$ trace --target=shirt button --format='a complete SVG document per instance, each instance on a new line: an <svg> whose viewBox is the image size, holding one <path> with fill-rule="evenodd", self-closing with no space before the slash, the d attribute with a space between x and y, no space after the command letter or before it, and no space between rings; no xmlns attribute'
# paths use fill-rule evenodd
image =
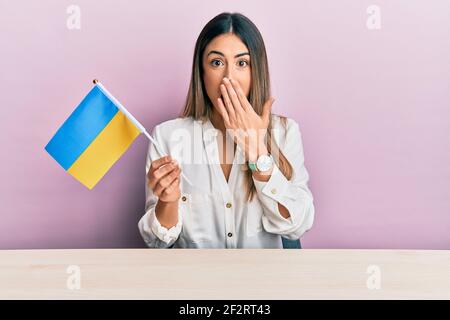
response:
<svg viewBox="0 0 450 320"><path fill-rule="evenodd" d="M274 189L271 189L271 193L274 194L276 194L277 191L276 188L272 188Z"/></svg>
<svg viewBox="0 0 450 320"><path fill-rule="evenodd" d="M186 196L182 196L182 200L183 202L186 201L187 197L186 199Z"/></svg>
<svg viewBox="0 0 450 320"><path fill-rule="evenodd" d="M232 233L230 233L232 232L228 233L228 237L232 237Z"/></svg>
<svg viewBox="0 0 450 320"><path fill-rule="evenodd" d="M227 203L226 206L227 208L231 208L232 206L232 204L231 203Z"/></svg>

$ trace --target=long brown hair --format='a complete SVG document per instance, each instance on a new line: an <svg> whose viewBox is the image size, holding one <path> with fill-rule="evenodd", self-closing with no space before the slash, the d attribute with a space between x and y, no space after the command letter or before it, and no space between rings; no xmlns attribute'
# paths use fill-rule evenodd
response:
<svg viewBox="0 0 450 320"><path fill-rule="evenodd" d="M201 32L196 42L194 51L191 80L188 93L184 109L180 116L183 117L192 117L196 120L205 120L210 118L213 105L206 92L203 79L203 64L202 62L204 50L212 39L224 33L232 33L239 37L249 50L251 65L251 85L248 100L258 115L262 115L264 103L270 98L270 81L267 57L266 51L263 39L257 27L246 17L239 13L221 13L208 22ZM272 154L276 164L285 177L290 180L292 178L293 170L291 165L276 144L272 136L272 116L269 121L266 144L268 151ZM246 167L245 186L247 201L251 201L256 191L252 177L252 172ZM286 118L281 116L282 124L286 127Z"/></svg>

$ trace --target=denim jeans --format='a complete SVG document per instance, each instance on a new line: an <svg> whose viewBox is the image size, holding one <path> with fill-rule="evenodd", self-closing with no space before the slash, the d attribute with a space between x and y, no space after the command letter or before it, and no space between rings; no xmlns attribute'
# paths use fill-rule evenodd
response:
<svg viewBox="0 0 450 320"><path fill-rule="evenodd" d="M286 249L301 249L301 244L299 239L297 240L290 240L282 237L283 248Z"/></svg>

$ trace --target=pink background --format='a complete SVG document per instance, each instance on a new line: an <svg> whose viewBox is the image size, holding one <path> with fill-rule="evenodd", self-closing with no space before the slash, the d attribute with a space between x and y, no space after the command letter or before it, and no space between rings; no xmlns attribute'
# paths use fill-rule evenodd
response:
<svg viewBox="0 0 450 320"><path fill-rule="evenodd" d="M144 167L148 141L142 135L91 192L67 174L44 150L44 146L92 86L92 79L97 78L150 130L159 122L176 117L182 107L187 91L195 40L204 24L221 11L236 11L246 14L259 28L266 42L275 98L274 112L297 119L302 131L306 163L311 179L309 185L315 198L316 216L314 227L301 239L304 248L373 248L450 249L450 1L264 1L142 1L48 1L10 1L0 0L0 89L1 196L0 248L62 248L145 247L136 227L144 209ZM370 30L366 27L367 7L373 3L381 7L381 30ZM81 31L66 28L67 8L71 3L81 7Z"/></svg>

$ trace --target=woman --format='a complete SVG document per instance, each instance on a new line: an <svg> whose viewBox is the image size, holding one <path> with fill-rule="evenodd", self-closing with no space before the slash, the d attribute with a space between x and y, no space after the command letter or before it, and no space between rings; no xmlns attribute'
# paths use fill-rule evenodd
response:
<svg viewBox="0 0 450 320"><path fill-rule="evenodd" d="M271 114L271 109L274 99L270 97L270 84L267 58L263 40L256 26L247 18L240 14L222 13L214 18L204 27L196 42L190 87L185 107L180 117L157 125L151 133L160 147L150 144L146 164L146 212L138 223L140 232L148 247L164 248L282 248L282 237L292 240L298 239L312 226L314 218L313 197L307 185L309 176L304 164L303 148L298 123L291 119ZM181 171L193 183L189 183L181 176ZM168 155L162 158L159 148Z"/></svg>

